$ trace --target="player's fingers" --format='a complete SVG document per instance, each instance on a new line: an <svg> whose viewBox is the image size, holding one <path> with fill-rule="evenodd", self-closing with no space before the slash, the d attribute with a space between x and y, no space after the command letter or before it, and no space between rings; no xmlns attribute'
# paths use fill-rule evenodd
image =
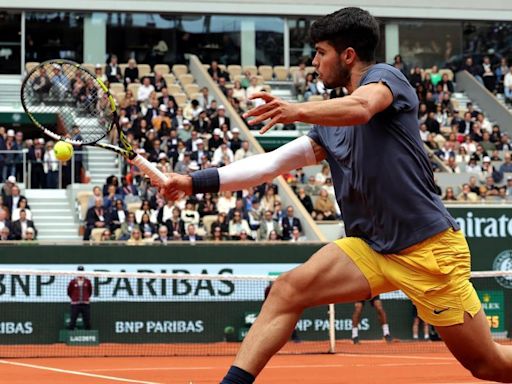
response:
<svg viewBox="0 0 512 384"><path fill-rule="evenodd" d="M271 101L276 99L276 97L266 92L254 92L249 98L249 100L257 99L260 98L266 101L267 103Z"/></svg>
<svg viewBox="0 0 512 384"><path fill-rule="evenodd" d="M273 126L279 122L280 115L277 115L258 132L261 134L263 134L273 127Z"/></svg>
<svg viewBox="0 0 512 384"><path fill-rule="evenodd" d="M249 121L248 122L249 125L254 125L262 123L264 121L277 116L280 116L279 111L275 109L273 109Z"/></svg>
<svg viewBox="0 0 512 384"><path fill-rule="evenodd" d="M246 118L252 116L258 116L267 111L273 109L276 105L275 100L271 102L252 109L248 111L243 114L243 118Z"/></svg>

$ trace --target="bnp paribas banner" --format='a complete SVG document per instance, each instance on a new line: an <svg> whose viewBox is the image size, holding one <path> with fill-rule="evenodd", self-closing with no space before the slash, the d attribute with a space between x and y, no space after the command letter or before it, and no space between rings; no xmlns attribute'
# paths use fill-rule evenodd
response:
<svg viewBox="0 0 512 384"><path fill-rule="evenodd" d="M512 270L512 206L483 207L465 206L463 207L449 207L450 212L458 222L465 235L471 250L472 256L472 271L493 270ZM512 288L512 280L507 285L507 288Z"/></svg>

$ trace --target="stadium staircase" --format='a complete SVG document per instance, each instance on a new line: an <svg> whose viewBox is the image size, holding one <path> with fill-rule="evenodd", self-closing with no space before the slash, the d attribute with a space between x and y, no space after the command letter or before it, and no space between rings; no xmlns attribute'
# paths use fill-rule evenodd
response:
<svg viewBox="0 0 512 384"><path fill-rule="evenodd" d="M37 239L48 241L67 241L80 240L79 234L78 225L75 221L74 211L68 199L66 190L62 189L50 189L46 190L38 189L29 189L25 191L25 196L27 197L32 214L34 223L38 231Z"/></svg>
<svg viewBox="0 0 512 384"><path fill-rule="evenodd" d="M2 75L0 78L0 103L2 107L16 108L21 111L20 90L21 85L21 81L20 76L8 76Z"/></svg>
<svg viewBox="0 0 512 384"><path fill-rule="evenodd" d="M91 179L90 184L101 186L105 183L107 177L114 175L120 177L120 169L119 164L121 160L114 152L94 147L85 147L87 152L87 168L90 174Z"/></svg>

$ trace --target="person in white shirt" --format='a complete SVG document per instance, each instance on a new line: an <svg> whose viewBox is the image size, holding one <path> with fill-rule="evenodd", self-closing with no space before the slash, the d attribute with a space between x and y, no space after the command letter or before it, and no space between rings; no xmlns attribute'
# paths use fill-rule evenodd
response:
<svg viewBox="0 0 512 384"><path fill-rule="evenodd" d="M200 216L197 210L194 209L194 205L191 201L187 201L186 204L185 208L181 213L181 218L185 224L190 224L199 225Z"/></svg>
<svg viewBox="0 0 512 384"><path fill-rule="evenodd" d="M236 211L233 214L233 218L229 223L229 234L232 239L240 238L240 234L243 230L247 233L251 233L251 230L247 221L247 220L243 219L241 213L242 212Z"/></svg>
<svg viewBox="0 0 512 384"><path fill-rule="evenodd" d="M300 229L299 231L298 227L294 226L292 230L290 241L291 242L300 242L305 241L307 240L305 236L301 236Z"/></svg>
<svg viewBox="0 0 512 384"><path fill-rule="evenodd" d="M152 92L156 91L155 90L154 86L152 85L149 77L145 77L143 80L143 84L139 87L137 96L137 100L140 102L147 102Z"/></svg>
<svg viewBox="0 0 512 384"><path fill-rule="evenodd" d="M236 198L231 191L226 191L221 194L221 195L218 200L217 204L217 208L219 213L225 213L227 214L231 208L235 208L236 204Z"/></svg>
<svg viewBox="0 0 512 384"><path fill-rule="evenodd" d="M422 141L425 142L428 140L428 137L430 133L427 128L427 126L425 123L421 123L423 124L420 124L420 136Z"/></svg>
<svg viewBox="0 0 512 384"><path fill-rule="evenodd" d="M504 90L505 98L507 102L512 103L512 66L510 66L509 71L505 76L504 79Z"/></svg>
<svg viewBox="0 0 512 384"><path fill-rule="evenodd" d="M46 175L47 181L47 187L51 189L56 189L58 186L58 177L59 161L56 157L55 153L53 149L54 145L53 141L46 142L46 150L43 157L43 168Z"/></svg>
<svg viewBox="0 0 512 384"><path fill-rule="evenodd" d="M249 142L245 140L245 141L242 142L242 144L241 148L237 150L234 156L234 161L237 161L253 155L255 154L251 151L250 150Z"/></svg>
<svg viewBox="0 0 512 384"><path fill-rule="evenodd" d="M32 215L31 211L27 207L27 200L25 197L21 197L18 202L18 208L14 209L11 215L11 221L13 222L20 219L20 211L23 210L25 211L27 220L32 220Z"/></svg>
<svg viewBox="0 0 512 384"><path fill-rule="evenodd" d="M228 144L224 143L222 145L215 150L212 159L212 165L217 166L221 164L227 165L228 164L233 162L234 160L234 155L232 151L227 145Z"/></svg>
<svg viewBox="0 0 512 384"><path fill-rule="evenodd" d="M262 90L262 86L258 84L258 79L256 76L252 76L250 80L250 84L246 91L246 95L249 100L252 95L253 94L259 92Z"/></svg>

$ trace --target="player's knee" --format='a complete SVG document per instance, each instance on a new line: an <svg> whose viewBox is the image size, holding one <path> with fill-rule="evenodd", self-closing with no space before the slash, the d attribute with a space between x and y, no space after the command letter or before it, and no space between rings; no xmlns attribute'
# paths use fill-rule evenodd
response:
<svg viewBox="0 0 512 384"><path fill-rule="evenodd" d="M483 380L488 380L492 381L505 382L503 381L509 382L511 376L510 371L511 368L510 365L500 359L492 358L486 358L473 362L471 366L467 367L471 372L474 377Z"/></svg>
<svg viewBox="0 0 512 384"><path fill-rule="evenodd" d="M301 306L301 290L299 282L293 275L293 273L285 273L278 278L273 285L272 289L269 295L269 299L281 308L293 308Z"/></svg>

